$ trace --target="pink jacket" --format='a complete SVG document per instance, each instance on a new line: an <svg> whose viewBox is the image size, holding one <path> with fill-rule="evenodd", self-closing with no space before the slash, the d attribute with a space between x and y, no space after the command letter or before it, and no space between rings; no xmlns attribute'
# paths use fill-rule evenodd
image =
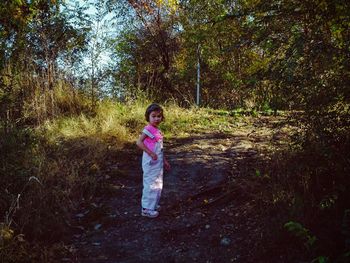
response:
<svg viewBox="0 0 350 263"><path fill-rule="evenodd" d="M144 126L143 133L147 135L147 136L144 141L144 143L148 149L149 148L152 151L154 151L156 143L159 141L163 140L163 136L159 129L151 125Z"/></svg>

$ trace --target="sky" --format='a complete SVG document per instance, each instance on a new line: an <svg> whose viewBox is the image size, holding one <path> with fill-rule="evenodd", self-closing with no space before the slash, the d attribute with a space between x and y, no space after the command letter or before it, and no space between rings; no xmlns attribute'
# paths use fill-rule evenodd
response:
<svg viewBox="0 0 350 263"><path fill-rule="evenodd" d="M90 55L91 53L94 39L101 43L105 42L102 39L102 35L107 35L116 38L119 32L118 27L114 26L110 26L110 24L104 25L107 21L113 19L113 14L111 13L107 14L101 21L101 17L97 15L99 11L95 7L94 3L100 0L91 0L87 1L81 0L66 0L65 2L69 9L74 9L74 6L85 6L88 8L84 12L85 14L95 18L92 24L92 35L90 38ZM111 59L111 54L109 50L105 50L99 54L98 59L94 62L100 67L105 67L113 62ZM91 64L91 56L87 55L85 59L84 64L89 65ZM71 23L74 25L74 18ZM62 10L64 11L64 7ZM100 20L98 24L99 18Z"/></svg>

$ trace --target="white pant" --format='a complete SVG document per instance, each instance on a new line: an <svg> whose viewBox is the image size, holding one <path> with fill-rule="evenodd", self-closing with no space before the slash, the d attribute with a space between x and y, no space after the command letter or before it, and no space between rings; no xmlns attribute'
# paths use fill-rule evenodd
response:
<svg viewBox="0 0 350 263"><path fill-rule="evenodd" d="M158 204L161 194L163 186L163 153L161 147L157 144L155 148L155 152L159 158L157 160L153 160L148 154L144 152L142 160L143 178L143 189L142 198L141 202L142 208L150 209L154 210Z"/></svg>

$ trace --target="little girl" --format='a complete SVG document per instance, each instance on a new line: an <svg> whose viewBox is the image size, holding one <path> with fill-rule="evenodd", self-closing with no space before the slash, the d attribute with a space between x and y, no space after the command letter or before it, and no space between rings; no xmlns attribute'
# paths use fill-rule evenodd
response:
<svg viewBox="0 0 350 263"><path fill-rule="evenodd" d="M163 136L161 132L158 128L159 124L164 120L163 110L159 105L154 103L148 106L145 113L145 117L149 124L145 126L137 142L138 147L143 150L142 162L143 176L143 190L141 204L142 206L141 215L144 216L153 218L159 215L158 209L160 208L158 204L163 186L163 166L166 170L170 170L170 166L163 154Z"/></svg>

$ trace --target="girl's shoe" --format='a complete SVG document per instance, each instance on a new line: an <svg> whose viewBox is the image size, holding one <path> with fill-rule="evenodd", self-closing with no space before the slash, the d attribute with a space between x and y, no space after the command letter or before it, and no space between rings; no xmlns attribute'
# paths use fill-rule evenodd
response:
<svg viewBox="0 0 350 263"><path fill-rule="evenodd" d="M142 208L141 215L147 217L154 218L158 216L159 214L159 212L155 210L148 209Z"/></svg>

